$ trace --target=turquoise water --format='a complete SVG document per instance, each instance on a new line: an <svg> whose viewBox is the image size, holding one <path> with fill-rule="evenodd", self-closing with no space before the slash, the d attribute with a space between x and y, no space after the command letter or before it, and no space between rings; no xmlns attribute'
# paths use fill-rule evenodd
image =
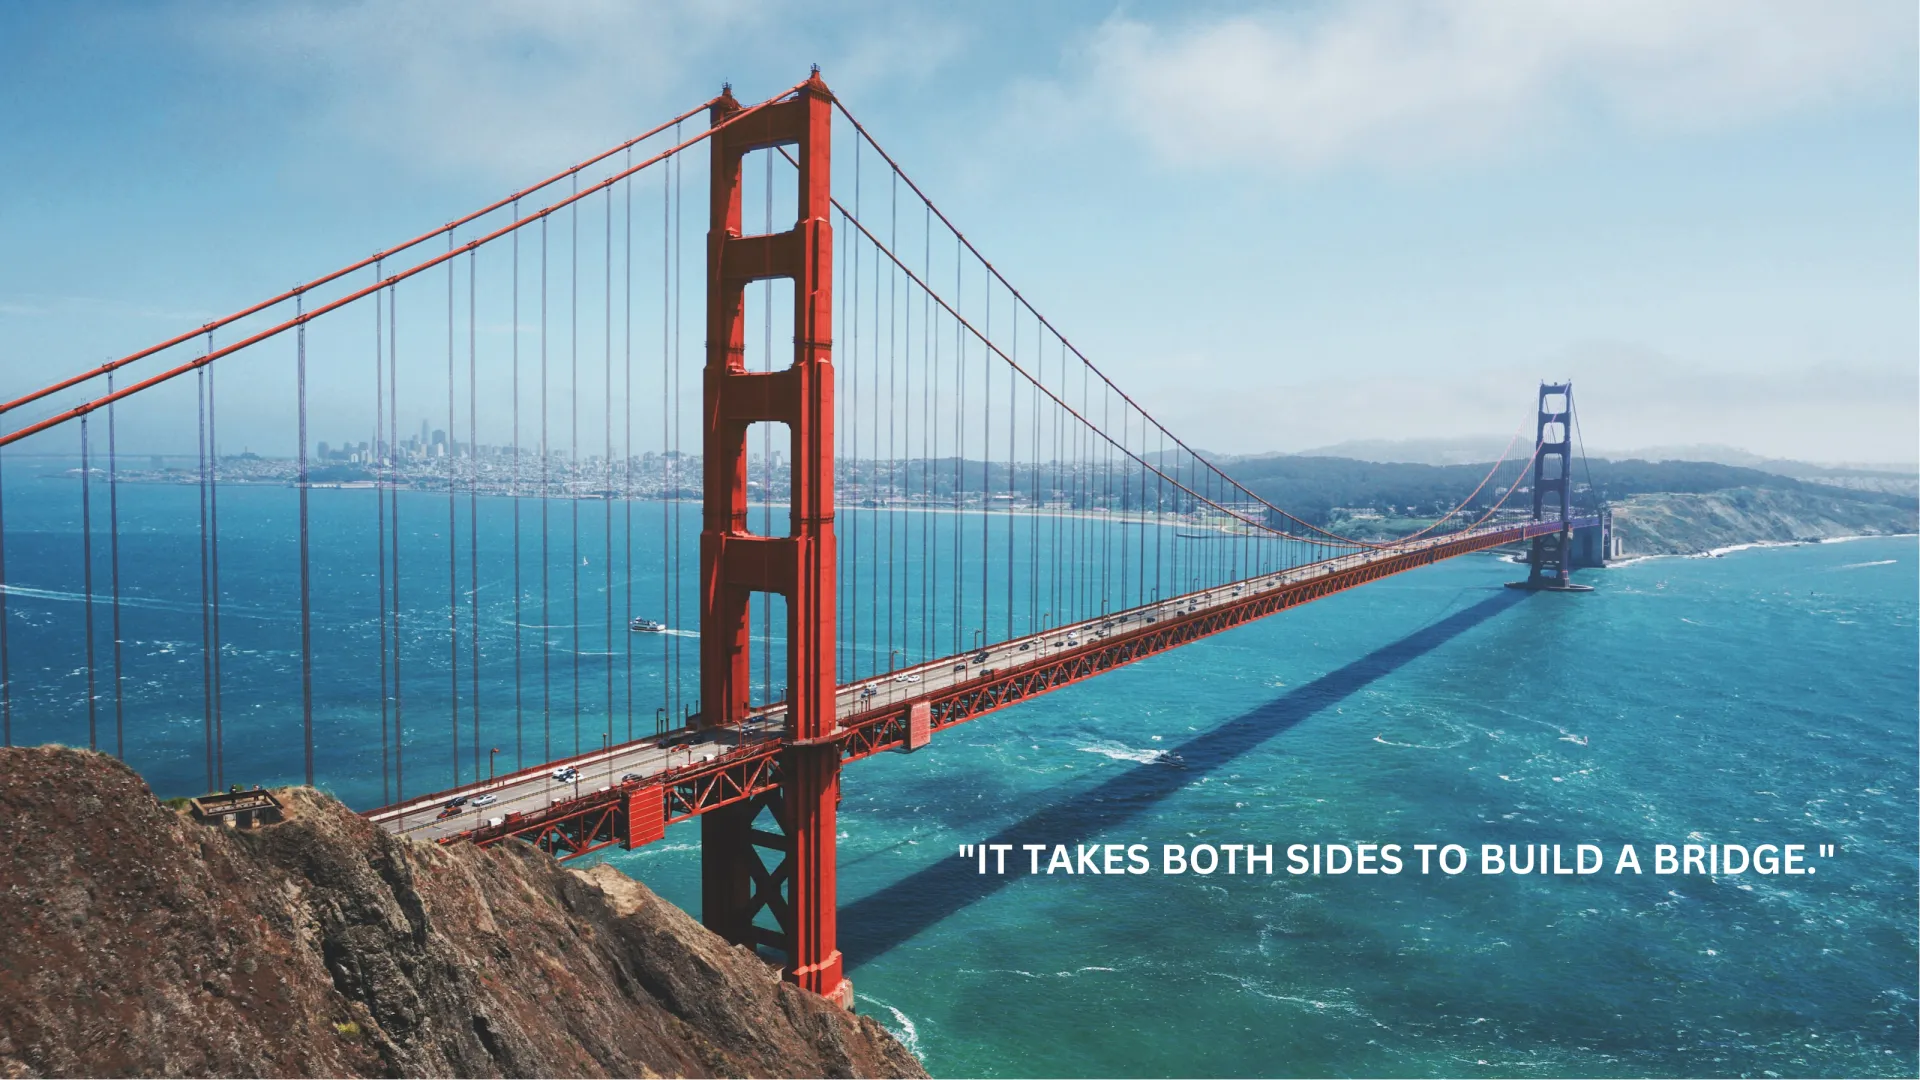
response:
<svg viewBox="0 0 1920 1080"><path fill-rule="evenodd" d="M1499 587L1515 570L1489 557L1462 558L1293 611L957 729L914 756L890 755L849 767L841 813L841 935L860 1005L909 1041L935 1075L1911 1075L1915 1073L1916 542L1907 538L1740 552L1715 560L1661 559L1586 574L1594 594L1526 597ZM1016 843L1603 843L1659 843L1839 843L1842 853L1801 877L1616 877L1413 876L979 877L955 846L985 839ZM611 859L683 905L698 906L696 832L683 825L661 845Z"/></svg>
<svg viewBox="0 0 1920 1080"><path fill-rule="evenodd" d="M1916 654L1917 543L1901 538L1640 562L1584 575L1594 594L1527 597L1499 586L1518 571L1489 557L1462 558L1327 599L964 726L913 756L888 754L849 767L841 813L841 938L861 1007L904 1037L936 1075L1914 1075L1916 1062ZM982 841L1014 843L1602 843L1611 855L1621 843L1838 843L1812 877L1522 876L979 876L955 848ZM556 605L542 621L522 602L524 701L513 709L511 568L497 560L512 532L508 501L481 500L482 745L531 756L626 734L626 635L606 632L602 506L583 510L583 615L572 617L570 538L557 533L547 564ZM205 746L192 488L122 488L128 757L163 795L201 789ZM301 765L289 492L222 491L225 778L297 781ZM6 531L15 742L87 741L74 486L9 462ZM316 492L316 760L321 783L359 806L381 799L371 493ZM458 760L448 753L446 501L405 496L406 539L409 791L442 784L472 764L469 702ZM609 860L697 912L697 826L678 825L662 843ZM635 614L660 612L659 506L635 511ZM649 642L634 660L634 722L646 731L672 677L670 642ZM101 682L96 737L111 746L110 685ZM104 603L96 614L101 671L110 648ZM549 642L548 700L539 697L540 640ZM95 548L96 590L105 590L104 540ZM579 726L572 698L575 658L582 663ZM612 586L624 618L625 562Z"/></svg>

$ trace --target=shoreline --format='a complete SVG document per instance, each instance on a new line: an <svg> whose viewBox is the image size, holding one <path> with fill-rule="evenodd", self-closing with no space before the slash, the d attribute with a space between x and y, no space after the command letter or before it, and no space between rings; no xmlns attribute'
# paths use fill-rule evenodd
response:
<svg viewBox="0 0 1920 1080"><path fill-rule="evenodd" d="M1612 569L1660 559L1685 559L1718 558L1737 552L1767 548L1779 548L1836 544L1862 540L1912 538L1920 538L1920 533L1904 532L1897 533L1859 534L1803 540L1772 541L1768 540L1747 542L1688 553L1663 553L1632 556L1607 562L1604 569Z"/></svg>

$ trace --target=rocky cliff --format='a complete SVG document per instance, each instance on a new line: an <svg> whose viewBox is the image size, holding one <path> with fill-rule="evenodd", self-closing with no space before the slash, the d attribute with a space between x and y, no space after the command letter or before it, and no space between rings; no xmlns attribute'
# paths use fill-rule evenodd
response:
<svg viewBox="0 0 1920 1080"><path fill-rule="evenodd" d="M201 825L159 804L135 773L101 754L47 747L0 750L0 1075L642 1076L679 1075L924 1076L919 1063L876 1023L781 982L774 970L742 948L729 946L636 882L605 866L575 873L514 845L488 851L396 841L327 797L302 788L280 792L289 819L251 832Z"/></svg>
<svg viewBox="0 0 1920 1080"><path fill-rule="evenodd" d="M1803 540L1845 536L1916 532L1916 517L1913 511L1878 503L1786 490L1751 488L1732 489L1698 494L1665 493L1636 495L1614 505L1615 527L1626 557L1695 553L1746 543Z"/></svg>

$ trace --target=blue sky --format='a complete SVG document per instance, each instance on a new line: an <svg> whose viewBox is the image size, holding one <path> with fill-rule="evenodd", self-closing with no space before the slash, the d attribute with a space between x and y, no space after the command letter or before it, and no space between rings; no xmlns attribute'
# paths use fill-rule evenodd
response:
<svg viewBox="0 0 1920 1080"><path fill-rule="evenodd" d="M271 0L254 4L9 4L0 8L0 344L0 379L8 393L135 349L440 223L706 99L726 79L751 100L793 84L816 61L835 91L1047 316L1171 426L1217 452L1293 451L1354 438L1505 436L1524 416L1538 377L1576 378L1587 441L1599 450L1713 442L1815 461L1913 461L1920 428L1916 17L1911 3L1607 3L987 4L497 3L326 4Z"/></svg>

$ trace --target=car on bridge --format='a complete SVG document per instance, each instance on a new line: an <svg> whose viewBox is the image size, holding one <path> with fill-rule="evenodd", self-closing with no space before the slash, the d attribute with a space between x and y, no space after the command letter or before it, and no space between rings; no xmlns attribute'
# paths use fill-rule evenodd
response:
<svg viewBox="0 0 1920 1080"><path fill-rule="evenodd" d="M570 765L556 768L551 772L551 776L554 781L564 783L577 779L578 773L576 768Z"/></svg>
<svg viewBox="0 0 1920 1080"><path fill-rule="evenodd" d="M485 807L495 804L498 800L497 796L490 794L482 794L472 799L472 805L476 810Z"/></svg>

